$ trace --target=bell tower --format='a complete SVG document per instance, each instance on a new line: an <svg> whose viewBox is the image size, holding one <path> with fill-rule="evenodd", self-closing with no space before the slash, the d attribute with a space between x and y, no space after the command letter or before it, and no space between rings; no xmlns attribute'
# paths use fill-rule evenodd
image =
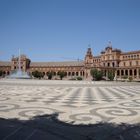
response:
<svg viewBox="0 0 140 140"><path fill-rule="evenodd" d="M85 62L86 64L90 64L93 63L93 57L91 48L88 48L85 58Z"/></svg>
<svg viewBox="0 0 140 140"><path fill-rule="evenodd" d="M91 48L89 47L87 50L87 52L85 56L85 78L87 79L91 79L90 71L93 64L93 57Z"/></svg>

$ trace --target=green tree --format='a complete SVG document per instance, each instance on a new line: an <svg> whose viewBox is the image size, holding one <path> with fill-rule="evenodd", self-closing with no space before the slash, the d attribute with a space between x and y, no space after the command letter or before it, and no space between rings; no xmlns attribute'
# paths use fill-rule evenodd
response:
<svg viewBox="0 0 140 140"><path fill-rule="evenodd" d="M47 73L48 79L51 80L54 74L54 72L52 71L48 72Z"/></svg>
<svg viewBox="0 0 140 140"><path fill-rule="evenodd" d="M44 74L43 73L38 71L34 71L33 73L32 71L32 75L36 78L39 78L40 79L44 77Z"/></svg>
<svg viewBox="0 0 140 140"><path fill-rule="evenodd" d="M59 75L61 80L65 77L67 73L63 71L59 71L58 74Z"/></svg>
<svg viewBox="0 0 140 140"><path fill-rule="evenodd" d="M115 75L113 71L109 71L108 74L108 78L111 82L112 80L113 82L114 78Z"/></svg>
<svg viewBox="0 0 140 140"><path fill-rule="evenodd" d="M0 70L0 76L4 75L3 74L3 71Z"/></svg>
<svg viewBox="0 0 140 140"><path fill-rule="evenodd" d="M93 79L97 80L101 80L103 76L103 75L102 71L100 71L96 69L91 69L90 74L91 72L91 77L92 75Z"/></svg>

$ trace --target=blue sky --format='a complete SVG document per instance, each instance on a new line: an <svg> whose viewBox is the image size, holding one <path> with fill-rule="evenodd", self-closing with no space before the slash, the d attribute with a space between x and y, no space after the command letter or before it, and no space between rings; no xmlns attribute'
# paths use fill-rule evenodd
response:
<svg viewBox="0 0 140 140"><path fill-rule="evenodd" d="M90 44L94 55L99 55L101 51L106 47L109 41L111 41L114 48L122 49L123 51L140 50L140 0L0 0L0 61L9 61L12 55L18 55L18 48L20 48L22 53L27 55L32 61L70 61L78 59L84 59L85 54L89 44Z"/></svg>

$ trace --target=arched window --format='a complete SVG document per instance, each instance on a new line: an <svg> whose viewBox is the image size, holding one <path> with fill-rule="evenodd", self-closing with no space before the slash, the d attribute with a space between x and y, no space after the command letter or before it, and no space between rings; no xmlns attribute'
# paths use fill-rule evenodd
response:
<svg viewBox="0 0 140 140"><path fill-rule="evenodd" d="M128 70L125 70L125 75L128 75Z"/></svg>
<svg viewBox="0 0 140 140"><path fill-rule="evenodd" d="M83 75L84 77L85 73L83 70Z"/></svg>
<svg viewBox="0 0 140 140"><path fill-rule="evenodd" d="M134 71L134 74L136 77L137 73L136 68Z"/></svg>
<svg viewBox="0 0 140 140"><path fill-rule="evenodd" d="M124 71L122 69L121 71L121 75L124 75Z"/></svg>
<svg viewBox="0 0 140 140"><path fill-rule="evenodd" d="M117 76L121 75L120 74L120 71L118 69L117 71Z"/></svg>
<svg viewBox="0 0 140 140"><path fill-rule="evenodd" d="M113 63L112 61L112 67L116 66L115 65L114 61Z"/></svg>
<svg viewBox="0 0 140 140"><path fill-rule="evenodd" d="M72 76L75 76L75 72L72 72Z"/></svg>
<svg viewBox="0 0 140 140"><path fill-rule="evenodd" d="M68 76L71 76L71 72L68 72Z"/></svg>

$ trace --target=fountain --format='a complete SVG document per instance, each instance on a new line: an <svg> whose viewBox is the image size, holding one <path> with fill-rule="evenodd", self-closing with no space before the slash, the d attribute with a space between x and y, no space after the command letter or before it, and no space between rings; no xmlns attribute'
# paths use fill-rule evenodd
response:
<svg viewBox="0 0 140 140"><path fill-rule="evenodd" d="M21 57L20 53L20 49L19 50L18 66L18 70L16 70L8 76L8 78L19 79L30 79L31 78L28 74L27 72L23 72L21 69L21 65L20 58Z"/></svg>

